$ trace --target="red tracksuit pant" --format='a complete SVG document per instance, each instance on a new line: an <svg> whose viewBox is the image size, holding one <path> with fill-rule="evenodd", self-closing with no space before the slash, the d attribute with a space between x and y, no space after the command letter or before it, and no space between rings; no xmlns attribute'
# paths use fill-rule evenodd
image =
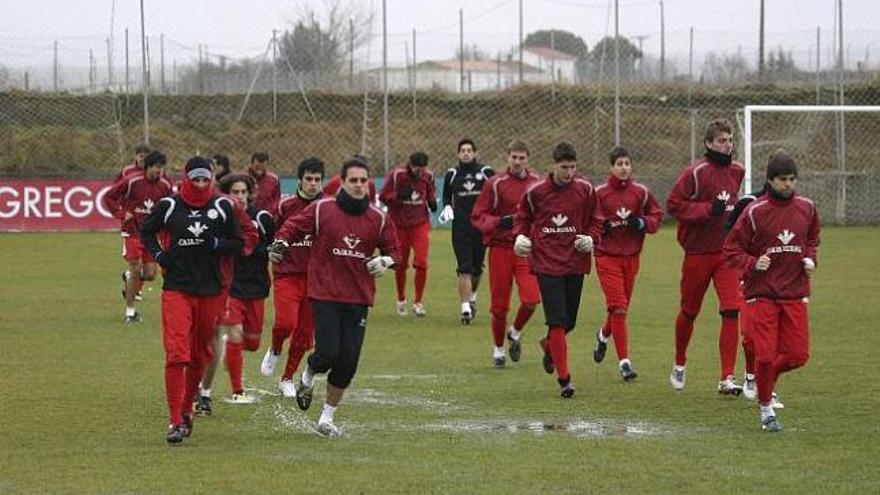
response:
<svg viewBox="0 0 880 495"><path fill-rule="evenodd" d="M742 305L742 299L739 275L736 270L728 266L722 253L698 255L685 254L682 266L682 276L680 284L681 302L680 310L675 323L676 356L675 363L680 366L685 366L687 349L694 327L694 321L700 311L703 299L710 282L713 282L720 304L719 311L722 315L719 339L719 350L721 367L720 380L734 373L739 335L738 312Z"/></svg>
<svg viewBox="0 0 880 495"><path fill-rule="evenodd" d="M531 272L531 267L528 258L516 256L512 247L494 247L489 248L489 266L492 324L492 330L494 345L500 347L504 345L505 332L507 327L507 314L509 310L513 286L516 282L520 300L520 306L512 326L519 331L523 329L537 306L541 302L539 289L536 277Z"/></svg>
<svg viewBox="0 0 880 495"><path fill-rule="evenodd" d="M751 325L750 332L755 349L756 365L756 377L759 402L765 405L769 404L778 378L780 374L803 366L809 360L809 331L807 302L799 300L784 301L759 298L748 302L745 307Z"/></svg>
<svg viewBox="0 0 880 495"><path fill-rule="evenodd" d="M239 394L243 392L242 376L243 360L242 350L253 352L259 350L264 321L265 299L240 299L230 296L227 300L225 311L221 320L221 325L231 327L241 325L243 332L243 341L234 342L230 339L226 343L225 349L226 361L233 393Z"/></svg>
<svg viewBox="0 0 880 495"><path fill-rule="evenodd" d="M422 303L427 278L428 256L430 241L430 222L425 222L416 226L405 228L398 227L396 231L400 245L401 263L395 267L395 278L398 301L406 301L406 271L409 264L411 250L413 254L413 261L412 265L415 271L415 286L414 303Z"/></svg>
<svg viewBox="0 0 880 495"><path fill-rule="evenodd" d="M220 295L210 296L195 296L172 290L164 290L162 296L162 311L163 343L166 356L165 373L166 392L171 424L182 424L182 413L189 410L196 396L204 368L213 359L213 341L214 329L221 312L223 299Z"/></svg>
<svg viewBox="0 0 880 495"><path fill-rule="evenodd" d="M628 359L628 330L626 317L634 288L635 280L640 264L640 259L638 255L628 256L614 256L596 255L595 260L597 275L605 297L607 313L606 321L601 331L604 337L612 336L619 360Z"/></svg>
<svg viewBox="0 0 880 495"><path fill-rule="evenodd" d="M284 340L290 338L290 344L288 357L282 379L292 379L305 353L314 346L314 326L311 305L307 299L308 281L306 274L299 275L288 275L275 278L274 283L274 298L275 320L272 331L272 352L280 355Z"/></svg>

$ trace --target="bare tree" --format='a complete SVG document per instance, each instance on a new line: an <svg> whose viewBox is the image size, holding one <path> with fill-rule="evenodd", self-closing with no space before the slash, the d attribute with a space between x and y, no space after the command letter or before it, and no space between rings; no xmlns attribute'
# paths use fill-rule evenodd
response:
<svg viewBox="0 0 880 495"><path fill-rule="evenodd" d="M703 70L703 76L706 81L717 83L721 83L746 80L749 73L749 69L746 59L739 54L725 55L720 55L715 52L711 52L706 55Z"/></svg>

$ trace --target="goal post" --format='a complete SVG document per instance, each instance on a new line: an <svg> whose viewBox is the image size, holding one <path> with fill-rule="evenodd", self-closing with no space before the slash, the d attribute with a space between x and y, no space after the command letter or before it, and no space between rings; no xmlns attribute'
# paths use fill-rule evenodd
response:
<svg viewBox="0 0 880 495"><path fill-rule="evenodd" d="M764 157L756 157L754 151L758 145L766 152L774 148L783 148L799 156L798 161L803 163L801 175L808 171L815 176L822 174L827 183L823 186L826 193L830 189L834 189L834 204L825 204L826 208L834 208L834 217L838 223L848 223L847 212L848 177L857 174L864 176L867 190L872 192L880 163L880 147L874 141L880 133L880 106L862 105L745 105L743 109L743 139L745 176L744 185L746 192L753 191L753 162L757 158L759 163ZM800 114L800 117L791 117L784 120L765 118L760 124L756 122L758 115L775 114ZM858 168L847 168L847 154L861 161ZM857 223L876 223L880 212L865 219L852 219ZM847 137L855 143L854 150L847 151ZM848 118L851 114L861 114L867 118ZM809 117L805 114L825 115L825 117ZM815 169L821 165L821 171Z"/></svg>

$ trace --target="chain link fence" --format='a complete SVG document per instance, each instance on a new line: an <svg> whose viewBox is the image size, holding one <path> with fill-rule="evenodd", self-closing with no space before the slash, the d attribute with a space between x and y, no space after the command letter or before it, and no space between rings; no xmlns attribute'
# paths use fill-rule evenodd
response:
<svg viewBox="0 0 880 495"><path fill-rule="evenodd" d="M0 176L69 176L112 177L132 156L134 147L145 140L170 156L172 176L192 154L227 154L237 170L245 167L253 151L269 152L271 167L282 176L292 176L297 162L310 155L320 156L334 169L353 152L369 157L377 176L418 149L430 154L432 168L440 173L457 162L456 143L465 136L476 140L481 160L500 169L505 163L505 146L513 137L525 140L531 148L531 166L544 172L551 166L551 148L564 139L577 145L582 171L595 181L605 180L608 153L617 141L632 151L637 174L663 201L684 164L703 153L702 134L708 120L721 117L736 121L744 105L880 105L880 72L870 60L834 64L827 28L824 41L767 49L770 55L763 71L744 61L739 33L696 31L697 50L682 51L682 42L694 34L682 29L668 33L671 47L660 59L654 50L642 49L643 36L614 38L607 22L605 33L590 33L596 44L573 55L570 33L558 29L527 32L522 65L516 35L465 35L458 32L458 21L418 33L392 33L388 51L398 54L382 69L382 40L375 12L368 22L351 23L351 37L325 38L321 21L306 22L306 31L275 32L260 46L238 48L251 54L236 56L155 33L148 41L146 70L141 71L139 37L131 34L131 48L106 38L108 64L89 51L88 77L59 61L58 48L43 44L36 56L54 59L54 70L38 75L0 66ZM763 114L753 122L754 183L759 184L768 155L780 147L794 154L801 165L801 191L815 199L826 222L880 225L879 148L871 141L880 131L880 114L845 115L807 114ZM429 41L448 43L461 57L416 56L416 39L421 53L430 52ZM517 6L509 0L478 13L486 19ZM24 51L31 48L0 37L0 47ZM149 89L148 107L140 91L143 73ZM584 12L559 4L560 15ZM707 11L705 23L719 22L718 14ZM711 38L711 50L699 47ZM304 47L302 39L319 41ZM593 5L603 15L611 11Z"/></svg>

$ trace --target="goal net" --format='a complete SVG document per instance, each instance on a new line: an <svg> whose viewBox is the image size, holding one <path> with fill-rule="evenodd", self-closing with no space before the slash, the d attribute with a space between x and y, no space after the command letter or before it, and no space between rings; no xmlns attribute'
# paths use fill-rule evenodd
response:
<svg viewBox="0 0 880 495"><path fill-rule="evenodd" d="M766 165L770 156L777 150L783 150L795 158L799 171L798 191L816 202L823 222L854 225L880 224L880 106L775 106L750 105L744 107L740 121L743 140L743 154L746 171L745 188L747 192L761 187L765 180Z"/></svg>

